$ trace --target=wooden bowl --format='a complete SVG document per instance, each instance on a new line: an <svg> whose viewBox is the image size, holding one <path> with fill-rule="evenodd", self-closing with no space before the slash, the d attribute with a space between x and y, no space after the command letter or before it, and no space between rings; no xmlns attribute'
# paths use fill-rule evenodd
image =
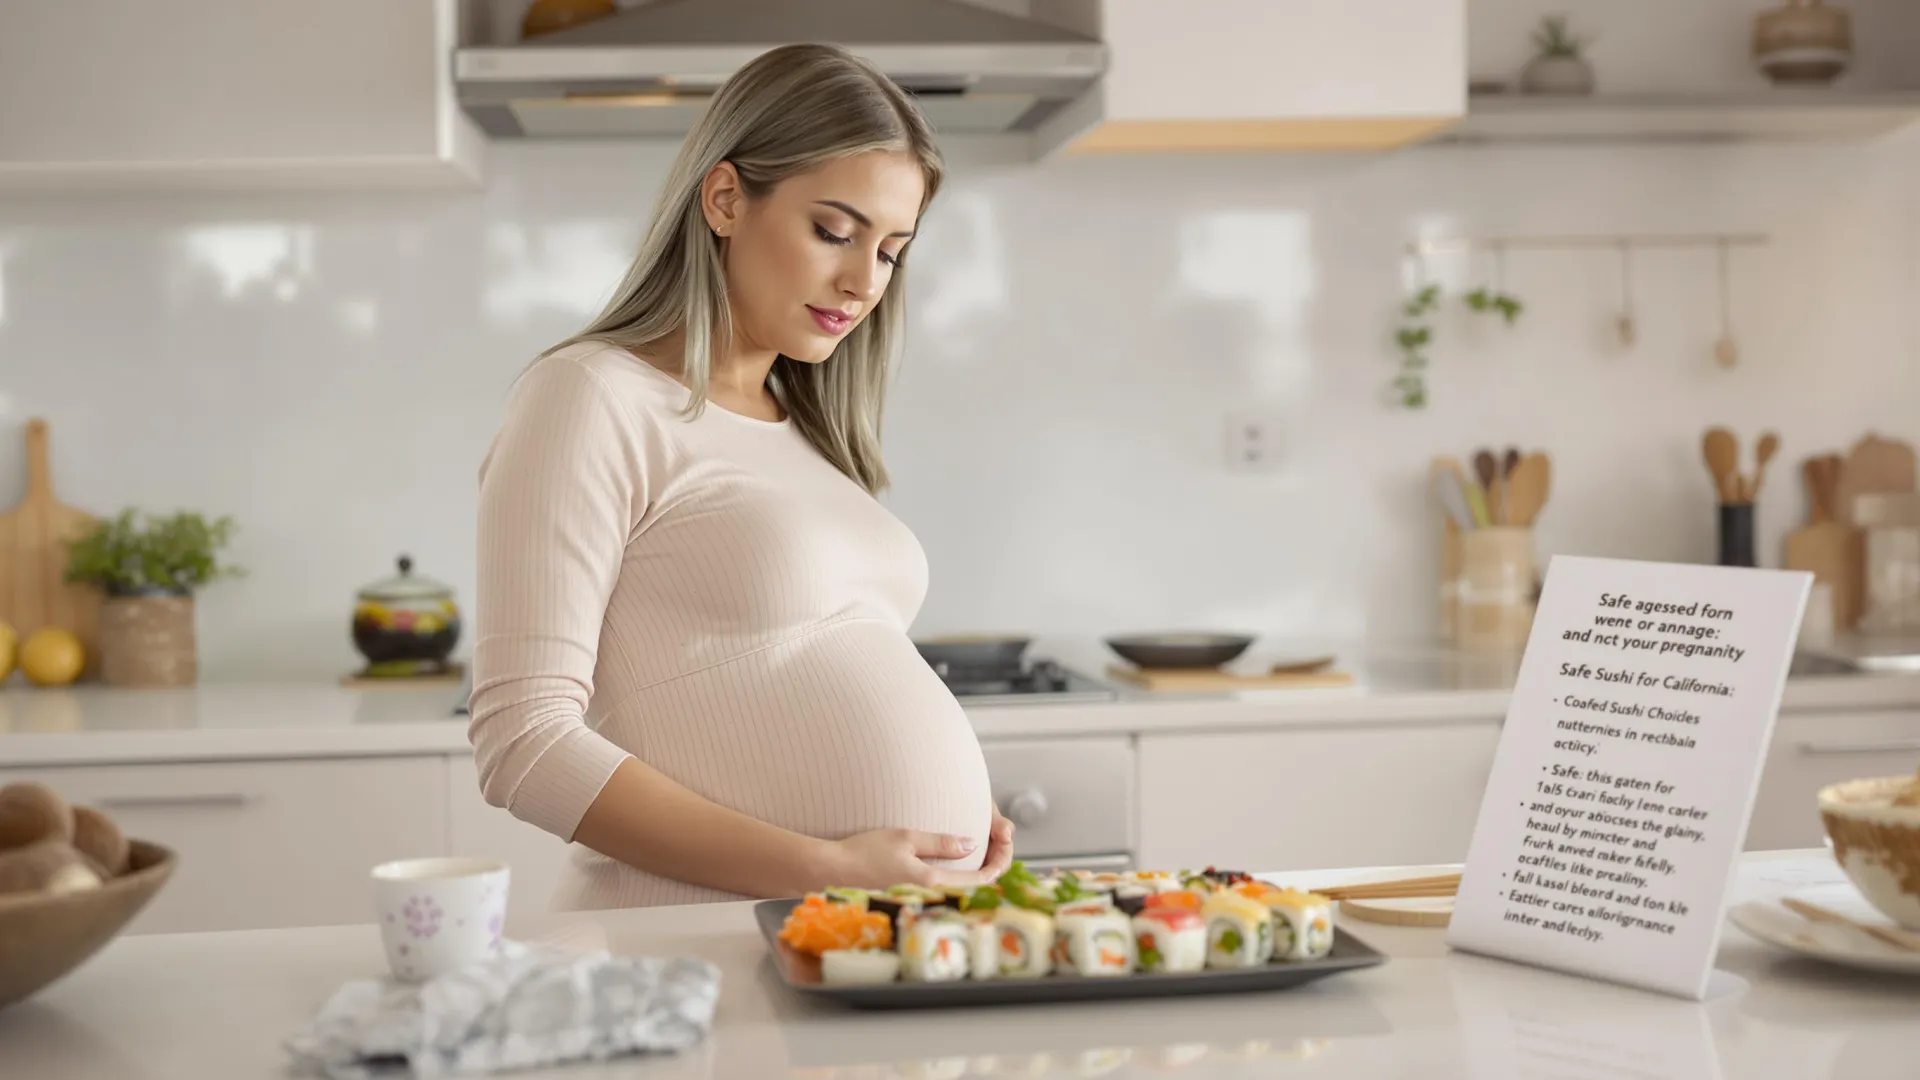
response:
<svg viewBox="0 0 1920 1080"><path fill-rule="evenodd" d="M0 1008L19 1002L73 971L116 936L170 878L178 859L170 849L149 842L132 840L129 870L94 889L55 895L38 892L0 895Z"/></svg>

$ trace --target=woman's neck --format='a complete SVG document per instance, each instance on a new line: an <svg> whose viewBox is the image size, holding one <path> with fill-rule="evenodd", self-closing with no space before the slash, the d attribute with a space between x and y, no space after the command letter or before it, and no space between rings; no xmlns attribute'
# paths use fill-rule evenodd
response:
<svg viewBox="0 0 1920 1080"><path fill-rule="evenodd" d="M784 413L767 385L768 377L777 354L770 350L749 350L731 349L724 355L716 351L712 356L708 376L708 398L729 411L760 419L777 421L784 418ZM684 382L685 335L683 330L675 330L666 337L648 345L641 358Z"/></svg>

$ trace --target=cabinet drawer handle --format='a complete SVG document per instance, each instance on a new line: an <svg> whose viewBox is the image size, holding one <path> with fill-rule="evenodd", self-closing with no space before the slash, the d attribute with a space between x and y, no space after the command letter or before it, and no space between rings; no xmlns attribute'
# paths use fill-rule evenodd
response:
<svg viewBox="0 0 1920 1080"><path fill-rule="evenodd" d="M1887 752L1920 751L1920 737L1877 742L1833 743L1800 743L1798 747L1800 753L1810 755Z"/></svg>
<svg viewBox="0 0 1920 1080"><path fill-rule="evenodd" d="M105 797L95 801L103 808L128 809L153 808L212 807L238 807L252 801L252 796L240 793L190 793L173 795L115 796Z"/></svg>

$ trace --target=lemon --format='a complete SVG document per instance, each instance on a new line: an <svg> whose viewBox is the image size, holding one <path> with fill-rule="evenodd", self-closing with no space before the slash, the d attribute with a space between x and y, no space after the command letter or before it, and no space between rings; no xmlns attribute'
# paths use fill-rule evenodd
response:
<svg viewBox="0 0 1920 1080"><path fill-rule="evenodd" d="M19 666L28 679L40 686L62 686L72 683L82 672L85 662L85 650L79 639L71 632L56 628L43 628L29 635L19 647Z"/></svg>
<svg viewBox="0 0 1920 1080"><path fill-rule="evenodd" d="M16 666L18 654L18 634L8 623L0 620L0 683L4 683L10 677Z"/></svg>

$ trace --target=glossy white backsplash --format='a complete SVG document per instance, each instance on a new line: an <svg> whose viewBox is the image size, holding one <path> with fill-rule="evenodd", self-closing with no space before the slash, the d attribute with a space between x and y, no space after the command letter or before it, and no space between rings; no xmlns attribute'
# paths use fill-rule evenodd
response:
<svg viewBox="0 0 1920 1080"><path fill-rule="evenodd" d="M1429 456L1512 442L1554 454L1554 492L1539 526L1540 550L1701 561L1713 558L1714 507L1697 446L1705 425L1730 424L1750 447L1764 426L1785 439L1760 502L1762 562L1777 563L1780 535L1804 513L1796 463L1873 429L1920 437L1920 140L1874 146L1615 150L1424 150L1383 156L1098 159L1016 169L958 169L912 252L911 340L888 419L891 503L926 543L934 583L916 630L1013 629L1075 635L1167 626L1242 627L1270 635L1423 639L1435 625L1436 512L1423 487ZM594 313L624 266L670 151L517 145L496 147L482 194L0 200L0 505L21 493L20 425L34 414L51 419L59 496L103 514L129 504L235 514L241 526L232 555L252 573L203 594L200 624L205 678L332 677L357 666L346 629L353 592L404 553L472 601L475 471L515 372ZM1433 355L1431 407L1414 415L1382 405L1405 241L1419 234L1724 230L1768 232L1771 245L1735 255L1732 309L1743 362L1729 373L1711 363L1718 313L1711 251L1642 254L1635 260L1640 346L1625 353L1609 338L1620 297L1612 254L1511 253L1506 282L1529 306L1513 330L1448 317ZM1230 413L1260 418L1280 436L1277 467L1252 474L1227 468L1223 427ZM1435 262L1439 281L1471 285L1487 263Z"/></svg>

